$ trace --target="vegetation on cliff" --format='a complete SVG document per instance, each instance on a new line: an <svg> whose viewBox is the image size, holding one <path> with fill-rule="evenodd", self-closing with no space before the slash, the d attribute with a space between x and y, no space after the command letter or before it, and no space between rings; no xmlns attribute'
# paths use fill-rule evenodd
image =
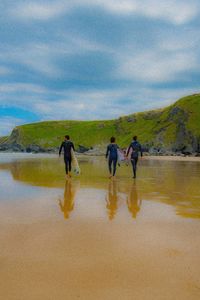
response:
<svg viewBox="0 0 200 300"><path fill-rule="evenodd" d="M87 148L94 147L103 147L109 140L112 135L116 136L118 144L123 147L127 146L134 135L138 135L141 143L148 149L155 149L159 151L179 151L200 152L200 94L195 94L180 99L172 105L162 109L136 113L113 120L97 121L50 121L42 122L19 126L15 128L4 144L17 147L24 149L30 148L34 146L43 149L52 149L59 146L65 134L69 134L77 146L82 145Z"/></svg>

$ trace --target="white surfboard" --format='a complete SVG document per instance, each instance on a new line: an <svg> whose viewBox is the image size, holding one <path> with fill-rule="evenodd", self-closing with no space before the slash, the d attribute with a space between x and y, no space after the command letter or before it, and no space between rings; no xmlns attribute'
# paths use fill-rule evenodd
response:
<svg viewBox="0 0 200 300"><path fill-rule="evenodd" d="M122 151L124 150L119 149L117 150L118 156L118 165L120 166L122 164L128 165L129 161L126 156L126 152Z"/></svg>
<svg viewBox="0 0 200 300"><path fill-rule="evenodd" d="M118 161L119 163L124 162L126 158L122 150L118 149L117 148Z"/></svg>
<svg viewBox="0 0 200 300"><path fill-rule="evenodd" d="M72 170L74 174L79 175L80 175L81 171L79 166L77 158L73 149L71 149L72 163Z"/></svg>

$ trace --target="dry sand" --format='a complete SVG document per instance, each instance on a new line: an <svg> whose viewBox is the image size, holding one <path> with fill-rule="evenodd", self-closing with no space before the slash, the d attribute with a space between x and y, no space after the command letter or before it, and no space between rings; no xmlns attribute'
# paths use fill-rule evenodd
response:
<svg viewBox="0 0 200 300"><path fill-rule="evenodd" d="M32 204L25 202L16 208L8 204L1 204L0 241L1 246L0 263L0 281L1 299L12 300L78 299L89 300L99 299L110 300L122 299L157 300L165 299L200 300L200 256L200 240L199 236L200 225L198 221L177 217L170 206L144 201L141 213L137 220L131 218L125 210L125 204L118 212L118 218L109 221L104 207L97 203L97 196L94 191L88 194L86 190L81 190L76 199L76 209L68 220L64 219L56 201L49 199L38 199Z"/></svg>

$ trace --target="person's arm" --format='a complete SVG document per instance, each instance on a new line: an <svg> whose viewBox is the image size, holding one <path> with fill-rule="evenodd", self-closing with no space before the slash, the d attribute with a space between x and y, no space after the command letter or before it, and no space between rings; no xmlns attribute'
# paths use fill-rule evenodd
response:
<svg viewBox="0 0 200 300"><path fill-rule="evenodd" d="M59 155L60 157L61 153L63 146L63 141L62 143L59 150Z"/></svg>
<svg viewBox="0 0 200 300"><path fill-rule="evenodd" d="M131 147L131 143L126 154L127 158L128 157Z"/></svg>
<svg viewBox="0 0 200 300"><path fill-rule="evenodd" d="M143 153L141 144L139 144L140 148L140 152L142 158L143 157Z"/></svg>
<svg viewBox="0 0 200 300"><path fill-rule="evenodd" d="M106 156L106 160L107 159L109 152L109 146L107 146Z"/></svg>
<svg viewBox="0 0 200 300"><path fill-rule="evenodd" d="M75 148L73 142L72 143L72 148L75 152Z"/></svg>

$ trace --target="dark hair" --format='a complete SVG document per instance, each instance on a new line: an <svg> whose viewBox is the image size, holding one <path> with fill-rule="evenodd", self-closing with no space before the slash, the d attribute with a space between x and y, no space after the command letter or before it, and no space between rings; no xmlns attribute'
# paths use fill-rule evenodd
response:
<svg viewBox="0 0 200 300"><path fill-rule="evenodd" d="M110 142L113 143L115 142L115 137L112 136L110 139Z"/></svg>
<svg viewBox="0 0 200 300"><path fill-rule="evenodd" d="M65 137L68 141L70 138L70 136L69 135L65 135Z"/></svg>
<svg viewBox="0 0 200 300"><path fill-rule="evenodd" d="M133 136L133 140L136 141L137 141L137 136Z"/></svg>

